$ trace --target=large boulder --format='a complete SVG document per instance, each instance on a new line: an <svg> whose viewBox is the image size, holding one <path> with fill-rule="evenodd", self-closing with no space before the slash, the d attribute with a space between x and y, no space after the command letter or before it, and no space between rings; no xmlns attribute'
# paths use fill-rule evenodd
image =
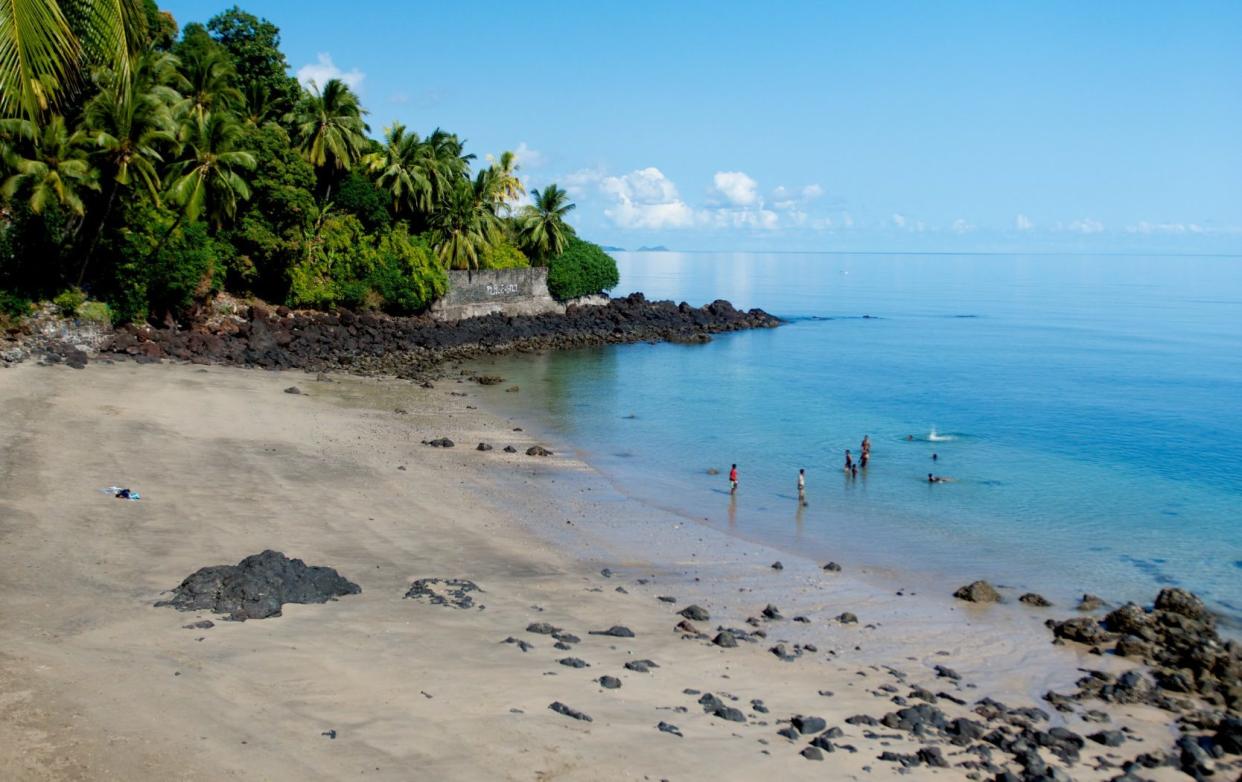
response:
<svg viewBox="0 0 1242 782"><path fill-rule="evenodd" d="M344 578L333 568L318 566L308 566L300 559L290 559L280 552L266 550L259 554L249 556L236 565L224 565L205 567L192 574L173 590L174 596L171 600L158 602L156 606L171 606L183 611L206 610L227 615L228 620L241 621L279 616L285 603L324 603L339 596L361 593L360 587Z"/></svg>

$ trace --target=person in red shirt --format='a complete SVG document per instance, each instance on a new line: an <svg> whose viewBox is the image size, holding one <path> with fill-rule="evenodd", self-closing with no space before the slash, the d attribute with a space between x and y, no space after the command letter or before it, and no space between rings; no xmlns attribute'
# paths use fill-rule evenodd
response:
<svg viewBox="0 0 1242 782"><path fill-rule="evenodd" d="M735 493L738 487L738 476L737 465L733 463L729 475L729 479L731 486L730 494Z"/></svg>

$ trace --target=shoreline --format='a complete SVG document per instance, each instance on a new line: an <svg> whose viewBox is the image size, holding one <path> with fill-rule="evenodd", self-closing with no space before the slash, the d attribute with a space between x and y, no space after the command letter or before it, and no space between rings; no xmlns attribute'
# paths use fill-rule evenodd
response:
<svg viewBox="0 0 1242 782"><path fill-rule="evenodd" d="M1085 733L1089 727L1023 695L1079 676L1078 664L1121 670L1133 666L1053 644L1047 629L1005 619L1020 607L963 608L930 594L898 598L845 573L819 571L816 564L789 560L774 572L767 560L772 550L685 524L678 527L607 489L606 480L579 459L502 454L504 443L521 447L534 439L480 406L469 384L417 388L408 382L348 377L315 379L218 367L92 365L89 386L68 368L29 365L0 374L0 394L9 408L27 411L0 428L12 457L0 506L16 512L21 524L1 526L14 644L0 663L0 678L27 681L28 698L6 705L8 723L43 733L42 743L93 770L122 768L130 779L157 778L175 762L178 778L211 778L223 770L275 778L359 773L363 759L379 778L403 778L413 758L441 779L476 777L503 764L508 778L530 778L537 770L571 778L782 774L817 779L830 769L840 778L895 778L906 767L877 759L885 747L910 756L923 746L941 746L953 766L981 756L964 754L933 735L917 738L905 732L845 724L852 713L881 717L911 685L960 694L964 707L940 697L937 708L975 720L968 704L985 694L1011 698L1011 706L1043 706L1051 721ZM362 584L362 594L322 606L286 606L285 617L245 622L151 608L161 592L201 565L223 564L268 547L333 567ZM1105 753L1161 752L1172 742L1172 716L1144 705L1103 706L1136 740L1117 751L1087 743L1070 772L1076 779L1109 779L1121 772L1110 766L1091 768ZM473 578L485 592L487 611L461 612L399 598L413 577ZM799 753L808 741L790 742L776 733L794 713L823 715L852 744L817 764ZM768 638L723 649L672 631L685 604L706 606L712 621L694 623L767 630ZM565 627L583 639L568 651L593 665L582 672L557 665L546 638L521 632L528 622L543 620ZM145 500L131 504L100 498L93 484L110 485L122 464L136 471ZM708 715L683 688L739 697L742 724ZM90 751L93 738L148 736L134 758ZM0 769L32 755L30 735L9 736L13 753L0 756ZM789 618L755 626L744 621L774 601ZM449 719L426 746L409 720ZM624 622L637 639L600 639L587 632ZM595 716L584 724L547 710L553 699ZM91 535L67 558L54 542L67 542L104 523L108 535ZM652 673L631 672L620 664L643 656L661 663ZM620 691L599 690L591 680L603 673L622 676ZM53 728L66 710L82 715L70 734ZM766 649L781 642L802 653L786 663ZM216 628L196 632L179 628L197 618L216 618ZM429 449L418 440L450 436L457 449ZM61 579L29 569L40 563L59 562ZM237 746L249 723L271 732ZM526 653L501 642L508 635L537 644ZM609 547L622 536L644 542L632 552ZM1142 774L1153 779L1184 778L1170 767ZM844 610L857 612L860 624L842 624L831 617ZM936 677L934 664L953 666L961 680ZM656 730L657 720L679 725L681 739ZM319 737L320 730L346 723L339 740ZM938 768L944 778L963 778L970 768ZM17 778L71 778L71 773L19 774ZM491 442L494 452L472 451L474 439ZM283 684L249 690L269 674ZM635 747L652 746L651 756L636 756ZM67 604L47 603L48 588Z"/></svg>

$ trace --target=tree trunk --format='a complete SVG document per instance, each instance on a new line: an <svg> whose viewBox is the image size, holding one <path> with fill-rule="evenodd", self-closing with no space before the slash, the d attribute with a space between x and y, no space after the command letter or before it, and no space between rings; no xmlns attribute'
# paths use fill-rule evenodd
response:
<svg viewBox="0 0 1242 782"><path fill-rule="evenodd" d="M119 188L117 183L113 180L105 208L100 218L98 227L84 256L76 282L76 287L81 287L90 261L104 230L107 220L114 205L116 193Z"/></svg>

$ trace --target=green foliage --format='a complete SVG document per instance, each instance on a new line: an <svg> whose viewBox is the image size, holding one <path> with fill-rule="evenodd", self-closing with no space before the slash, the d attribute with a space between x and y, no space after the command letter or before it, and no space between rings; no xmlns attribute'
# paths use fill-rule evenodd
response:
<svg viewBox="0 0 1242 782"><path fill-rule="evenodd" d="M294 150L284 129L274 123L266 123L260 126L247 125L238 144L253 152L257 166L249 177L252 195L250 200L240 207L236 223L218 234L218 238L232 246L234 252L227 260L226 286L231 290L252 292L271 300L283 300L288 294L288 271L303 255L303 241L316 206L313 194L315 176L312 167Z"/></svg>
<svg viewBox="0 0 1242 782"><path fill-rule="evenodd" d="M25 316L31 311L32 303L28 298L15 293L0 289L0 322L9 319L16 319Z"/></svg>
<svg viewBox="0 0 1242 782"><path fill-rule="evenodd" d="M86 301L78 307L76 314L80 319L98 324L102 326L108 326L111 322L111 314L110 309L104 302L96 301Z"/></svg>
<svg viewBox="0 0 1242 782"><path fill-rule="evenodd" d="M346 176L335 190L331 201L335 207L358 218L368 232L376 232L388 227L392 221L389 209L389 196L370 179L354 170Z"/></svg>
<svg viewBox="0 0 1242 782"><path fill-rule="evenodd" d="M270 116L279 117L292 109L301 91L296 80L288 75L288 64L280 46L280 30L270 21L257 17L235 6L207 21L207 28L216 40L228 50L236 66L242 92L247 95L265 95L270 108Z"/></svg>
<svg viewBox="0 0 1242 782"><path fill-rule="evenodd" d="M75 288L71 288L58 295L53 299L53 303L58 309L61 315L66 318L75 316L80 306L86 302L87 298L86 294L79 289Z"/></svg>
<svg viewBox="0 0 1242 782"><path fill-rule="evenodd" d="M518 216L517 222L519 243L523 250L541 266L546 260L565 251L574 232L565 220L566 215L576 207L569 201L567 192L551 183L546 189L533 191L534 203L524 208Z"/></svg>
<svg viewBox="0 0 1242 782"><path fill-rule="evenodd" d="M421 238L411 236L402 225L378 235L368 235L356 216L336 213L323 219L309 243L307 256L292 269L289 302L292 306L327 308L339 304L354 308L376 308L395 313L411 313L424 309L447 289L447 275L437 262L431 250Z"/></svg>
<svg viewBox="0 0 1242 782"><path fill-rule="evenodd" d="M104 254L110 261L112 286L107 299L116 322L175 319L183 315L194 301L217 289L218 258L228 253L228 248L210 236L204 223L181 224L175 213L146 201L126 206L124 229L112 240Z"/></svg>
<svg viewBox="0 0 1242 782"><path fill-rule="evenodd" d="M561 301L610 290L619 283L619 275L615 260L605 252L599 246L572 236L564 252L552 258L549 264L548 287L553 296Z"/></svg>
<svg viewBox="0 0 1242 782"><path fill-rule="evenodd" d="M485 248L480 256L480 267L484 269L502 269L525 268L530 267L530 261L524 254L509 242L503 240Z"/></svg>

